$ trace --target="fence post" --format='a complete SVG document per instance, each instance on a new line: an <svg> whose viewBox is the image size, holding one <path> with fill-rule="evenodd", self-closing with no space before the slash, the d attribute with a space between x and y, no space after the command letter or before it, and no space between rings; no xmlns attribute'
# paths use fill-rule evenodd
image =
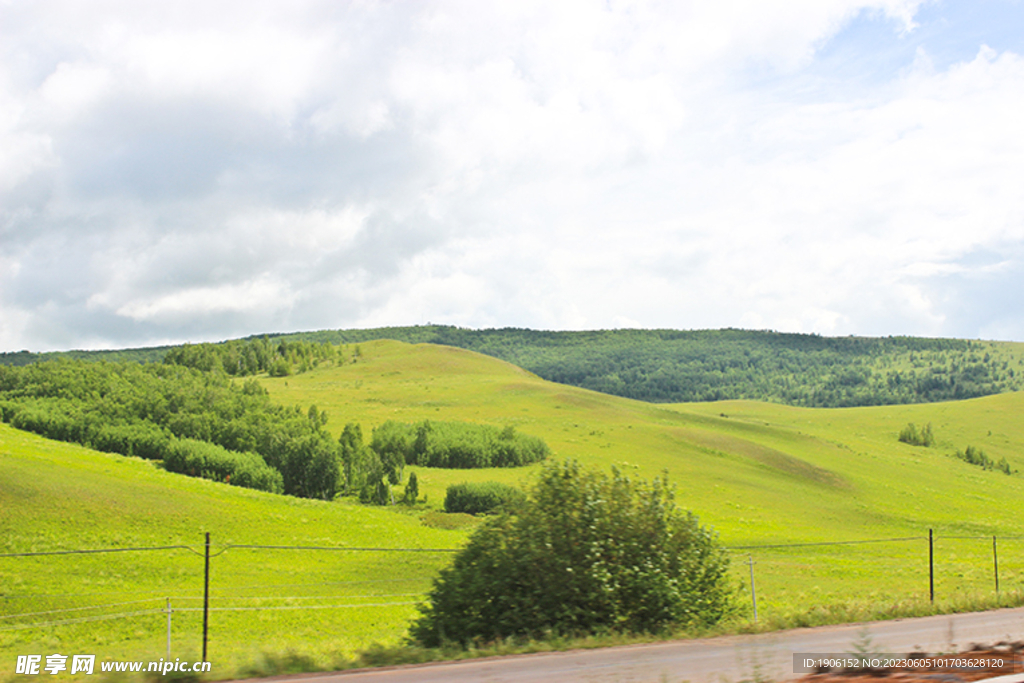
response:
<svg viewBox="0 0 1024 683"><path fill-rule="evenodd" d="M203 627L202 661L207 662L208 613L209 609L209 582L210 560L210 533L206 531L205 538L205 564L204 587Z"/></svg>
<svg viewBox="0 0 1024 683"><path fill-rule="evenodd" d="M930 593L930 601L934 604L934 563L933 540L933 531L930 527L929 532L929 571Z"/></svg>
<svg viewBox="0 0 1024 683"><path fill-rule="evenodd" d="M748 560L750 568L751 590L753 606L754 623L757 623L758 619L756 593L754 581L754 577L752 555L748 555Z"/></svg>
<svg viewBox="0 0 1024 683"><path fill-rule="evenodd" d="M169 596L166 600L167 626L167 661L170 661L171 655L171 607Z"/></svg>
<svg viewBox="0 0 1024 683"><path fill-rule="evenodd" d="M999 590L999 576L998 569L997 546L996 537L994 534L992 540L993 556L994 570L995 586L995 590L998 598Z"/></svg>

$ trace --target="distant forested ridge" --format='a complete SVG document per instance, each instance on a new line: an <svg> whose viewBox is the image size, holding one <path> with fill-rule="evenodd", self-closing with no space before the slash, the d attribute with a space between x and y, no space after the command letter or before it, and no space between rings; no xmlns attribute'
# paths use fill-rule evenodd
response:
<svg viewBox="0 0 1024 683"><path fill-rule="evenodd" d="M834 407L918 403L963 399L1024 389L1024 344L967 340L906 337L839 337L730 329L686 331L674 330L613 330L574 332L554 332L512 328L476 330L445 326L326 331L289 335L285 339L348 344L382 338L417 343L443 344L468 349L505 360L548 380L649 402L689 402L734 399L765 400L803 406Z"/></svg>
<svg viewBox="0 0 1024 683"><path fill-rule="evenodd" d="M765 400L803 406L832 407L916 403L963 399L1024 389L1024 344L910 337L840 337L741 330L611 330L576 332L556 332L511 328L479 330L431 325L357 330L337 330L258 336L230 342L179 347L155 358L155 349L116 352L122 360L162 360L197 368L219 363L228 373L241 375L267 371L303 371L330 357L330 347L344 346L335 352L342 363L357 351L351 346L374 339L450 345L496 357L533 372L544 379L644 401L679 402L743 399ZM30 362L35 353L0 354L0 363L15 364ZM270 363L246 364L245 354L253 355L260 348L268 350ZM73 352L81 358L90 352Z"/></svg>

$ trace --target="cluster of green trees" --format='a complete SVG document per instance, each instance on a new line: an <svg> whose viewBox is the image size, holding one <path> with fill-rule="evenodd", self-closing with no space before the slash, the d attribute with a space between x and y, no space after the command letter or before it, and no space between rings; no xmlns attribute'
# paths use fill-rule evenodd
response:
<svg viewBox="0 0 1024 683"><path fill-rule="evenodd" d="M0 367L0 418L18 428L63 441L76 442L99 450L162 460L170 470L301 497L332 499L341 485L339 446L325 429L326 416L312 406L305 412L272 403L265 389L254 380L234 384L223 371L204 371L173 364L146 364L54 360L21 367Z"/></svg>
<svg viewBox="0 0 1024 683"><path fill-rule="evenodd" d="M445 513L465 513L472 514L489 513L499 509L514 510L525 503L526 497L523 491L503 483L490 481L462 483L450 485L447 489L444 504Z"/></svg>
<svg viewBox="0 0 1024 683"><path fill-rule="evenodd" d="M542 439L519 432L511 425L500 429L494 426L469 423L425 420L415 424L387 421L374 429L370 447L385 461L401 459L406 464L430 467L463 469L497 467L516 467L544 460L550 453L550 449Z"/></svg>
<svg viewBox="0 0 1024 683"><path fill-rule="evenodd" d="M526 502L482 523L448 569L442 569L410 634L424 646L491 641L512 637L544 637L553 634L574 635L598 632L657 632L674 625L713 625L734 608L734 591L727 576L728 560L712 532L700 525L696 517L675 507L672 490L664 478L649 482L633 480L614 470L611 476L582 469L574 462L546 464Z"/></svg>
<svg viewBox="0 0 1024 683"><path fill-rule="evenodd" d="M366 502L385 504L394 500L389 486L399 485L405 465L448 468L516 467L540 461L550 455L550 448L542 439L516 431L511 425L501 429L492 426L461 422L424 421L419 423L404 423L388 421L374 428L369 443L365 442L360 424L346 423L340 438L341 456L348 491ZM411 498L407 488L406 499Z"/></svg>
<svg viewBox="0 0 1024 683"><path fill-rule="evenodd" d="M918 429L914 423L908 423L908 425L901 430L899 434L898 440L911 445L927 447L931 447L936 442L931 423L927 424L924 428Z"/></svg>
<svg viewBox="0 0 1024 683"><path fill-rule="evenodd" d="M249 376L265 372L273 376L285 376L310 370L324 361L337 361L343 359L344 350L329 343L319 343L300 340L270 339L265 337L237 340L214 344L187 344L171 348L163 357L163 363L179 365L205 371L223 371L232 376Z"/></svg>
<svg viewBox="0 0 1024 683"><path fill-rule="evenodd" d="M998 462L993 461L982 449L971 446L967 446L965 450L958 450L955 454L956 457L970 464L981 467L986 470L1000 471L1007 475L1011 475L1014 472L1005 457Z"/></svg>

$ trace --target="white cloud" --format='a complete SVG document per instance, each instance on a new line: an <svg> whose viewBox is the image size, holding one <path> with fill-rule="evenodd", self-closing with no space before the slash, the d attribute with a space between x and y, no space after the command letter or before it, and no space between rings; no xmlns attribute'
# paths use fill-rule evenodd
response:
<svg viewBox="0 0 1024 683"><path fill-rule="evenodd" d="M1017 122L1024 100L1024 59L982 47L974 59L937 70L923 51L914 64L894 64L889 80L852 91L812 69L817 51L856 17L872 16L891 42L914 32L920 0L734 2L373 3L102 5L56 2L0 7L0 146L0 230L5 264L20 264L0 281L0 306L19 317L3 329L3 344L29 346L129 343L315 327L425 322L565 328L628 326L714 327L743 325L838 334L961 334L983 329L1019 329L1012 314L993 312L989 323L953 310L941 283L994 266L967 257L1024 240L1024 136ZM1001 268L1018 273L1015 255Z"/></svg>
<svg viewBox="0 0 1024 683"><path fill-rule="evenodd" d="M215 287L201 287L179 290L165 296L144 302L132 301L117 309L117 314L138 321L158 321L168 319L175 322L195 316L203 316L228 312L247 312L258 308L273 312L290 305L293 296L288 290L287 283L276 281L272 278L260 278L252 281ZM89 305L103 305L102 301L89 300Z"/></svg>

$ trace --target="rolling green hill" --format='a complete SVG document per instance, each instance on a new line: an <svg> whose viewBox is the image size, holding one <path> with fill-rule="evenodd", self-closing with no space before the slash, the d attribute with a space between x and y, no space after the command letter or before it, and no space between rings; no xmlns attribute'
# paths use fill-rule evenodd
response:
<svg viewBox="0 0 1024 683"><path fill-rule="evenodd" d="M355 363L284 378L261 378L273 398L286 404L315 404L330 415L326 428L338 434L346 421L358 421L366 434L383 421L465 420L498 425L512 424L545 439L559 457L570 457L599 466L635 467L647 478L667 469L688 505L713 517L715 526L732 541L745 543L764 536L793 511L785 537L798 540L806 516L804 501L794 499L793 486L843 515L847 529L876 530L878 515L862 516L855 511L881 487L894 487L897 496L920 497L922 488L953 493L964 485L978 484L1007 493L1019 490L1024 478L984 471L951 458L950 453L971 443L1024 469L1024 429L1015 424L1024 407L1023 393L1012 393L959 402L846 409L810 409L748 401L662 405L639 402L548 382L512 365L461 349L383 341L362 344L362 357ZM709 486L688 486L686 482L698 479L748 491L750 503L761 502L764 524L741 524L729 513L730 505ZM440 495L442 485L455 478L520 477L519 470L458 471L423 472L429 495ZM899 443L898 432L909 422L934 424L939 444L931 449ZM1013 509L986 511L984 518L965 519L959 512L947 518L961 530L990 528L994 524L1016 524ZM902 530L939 521L949 511L945 505L918 514L902 508L893 509L889 519ZM921 469L916 476L893 481L891 467ZM819 535L816 518L808 534ZM881 497L873 507L887 507Z"/></svg>
<svg viewBox="0 0 1024 683"><path fill-rule="evenodd" d="M356 363L285 378L262 379L274 399L287 403L316 404L331 415L326 428L338 433L346 421L359 421L365 433L385 420L451 419L515 426L545 439L557 456L604 468L616 466L649 478L666 471L677 487L680 502L718 530L724 543L732 546L917 537L916 541L835 548L781 550L764 556L763 599L782 611L834 599L891 600L920 597L927 588L927 530L932 527L941 539L938 557L962 563L938 572L936 591L947 596L991 589L991 535L1004 536L1006 557L1001 561L1001 587L1005 590L1024 580L1011 548L1024 551L1023 529L1015 503L1024 492L1024 477L986 471L951 456L970 444L1024 471L1024 393L1010 393L958 402L842 409L812 409L749 401L656 405L550 383L511 365L460 349L381 341L362 344L362 355ZM495 480L516 484L531 470L419 470L420 488L436 506L448 483ZM898 433L909 423L933 424L939 443L930 449L899 443ZM852 562L862 556L863 567L836 569L835 562Z"/></svg>
<svg viewBox="0 0 1024 683"><path fill-rule="evenodd" d="M327 429L337 436L347 422L359 422L366 434L383 421L458 420L516 428L543 438L558 456L605 469L613 466L649 479L665 470L678 489L678 501L719 532L722 542L734 549L734 575L743 600L749 599L749 559L754 563L761 619L797 623L883 613L892 605L919 605L928 601L927 529L936 530L936 596L942 604L992 593L992 535L998 536L1002 593L1019 590L1024 582L1024 536L1019 517L1024 478L982 469L951 456L969 444L1024 471L1024 393L1009 393L958 402L843 409L813 409L746 401L688 404L651 404L553 383L503 361L453 347L378 341L361 343L359 357L289 377L259 377L274 400L328 411ZM202 533L211 531L216 552L228 544L453 548L465 541L466 529L448 531L431 525L460 521L437 515L447 484L490 479L522 486L537 468L458 470L415 468L426 503L416 509L363 507L352 502L301 500L170 474L147 462L53 442L0 425L0 553L122 546L186 545L201 551ZM337 653L348 655L372 642L397 644L444 555L230 549L213 559L213 606L237 610L213 612L210 657L223 672L258 658L261 650L282 654L291 649L324 663ZM202 557L187 549L116 554L0 558L0 671L7 671L18 654L66 651L135 658L164 656L166 616L158 611L169 596L175 609L195 608L202 593ZM173 614L173 656L194 657L201 633L196 611ZM933 425L938 445L926 449L900 443L897 434L908 422ZM57 621L136 610L152 612L130 618L21 628L38 620ZM898 538L909 540L836 546L799 544Z"/></svg>

